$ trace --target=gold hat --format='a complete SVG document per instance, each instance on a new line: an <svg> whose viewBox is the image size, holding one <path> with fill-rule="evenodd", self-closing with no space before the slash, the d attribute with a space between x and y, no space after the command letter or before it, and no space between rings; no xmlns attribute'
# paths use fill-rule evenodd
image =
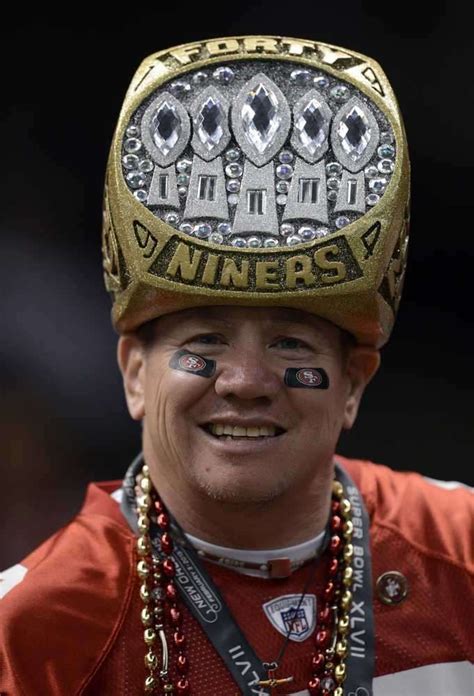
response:
<svg viewBox="0 0 474 696"><path fill-rule="evenodd" d="M127 92L112 143L107 169L104 199L103 254L106 287L113 299L112 320L118 332L127 332L160 315L190 307L210 305L287 306L317 314L353 334L360 343L380 347L388 340L398 307L403 282L408 238L409 163L405 132L395 96L378 62L353 51L307 40L265 36L226 37L183 45L150 55L140 65Z"/></svg>

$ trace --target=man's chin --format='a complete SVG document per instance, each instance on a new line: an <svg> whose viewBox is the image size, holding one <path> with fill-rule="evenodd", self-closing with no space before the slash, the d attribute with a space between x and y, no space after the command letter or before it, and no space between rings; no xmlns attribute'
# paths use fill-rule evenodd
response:
<svg viewBox="0 0 474 696"><path fill-rule="evenodd" d="M209 470L197 477L196 483L202 493L214 501L236 506L242 506L268 503L280 497L288 489L290 481L280 480L272 476L265 477L258 474L251 476L249 471L243 472L234 469L226 474L222 472L215 476L210 475Z"/></svg>

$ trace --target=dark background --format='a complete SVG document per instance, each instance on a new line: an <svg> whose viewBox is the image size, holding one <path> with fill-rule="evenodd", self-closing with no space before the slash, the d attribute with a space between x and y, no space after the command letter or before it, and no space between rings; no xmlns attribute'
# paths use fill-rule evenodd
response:
<svg viewBox="0 0 474 696"><path fill-rule="evenodd" d="M115 359L116 337L110 325L110 304L102 283L100 248L102 188L108 150L124 94L135 70L146 55L179 43L232 34L279 34L317 40L351 48L377 59L393 84L405 119L413 168L411 244L404 297L391 342L383 351L383 364L366 395L357 425L341 443L340 453L372 459L399 469L416 469L429 476L472 483L472 340L474 335L471 310L474 251L472 158L474 137L471 24L462 11L466 4L432 2L419 9L412 3L311 2L205 3L182 4L178 1L151 11L144 4L125 5L101 22L89 11L34 16L31 10L4 19L0 39L2 55L1 161L3 170L0 233L1 268L0 277L1 327L0 354L0 567L15 563L78 510L88 480L119 478L139 448L139 427L128 418Z"/></svg>

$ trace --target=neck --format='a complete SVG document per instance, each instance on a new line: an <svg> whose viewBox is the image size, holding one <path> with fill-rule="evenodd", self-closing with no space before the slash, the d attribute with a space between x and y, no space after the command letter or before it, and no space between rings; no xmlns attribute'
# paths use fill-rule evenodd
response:
<svg viewBox="0 0 474 696"><path fill-rule="evenodd" d="M300 544L315 537L325 529L329 515L332 483L334 472L332 463L320 468L315 467L317 474L309 481L305 480L298 486L269 501L238 503L213 499L200 490L193 489L181 481L174 483L145 451L145 458L150 467L152 481L163 502L186 533L210 543L236 549L276 549Z"/></svg>

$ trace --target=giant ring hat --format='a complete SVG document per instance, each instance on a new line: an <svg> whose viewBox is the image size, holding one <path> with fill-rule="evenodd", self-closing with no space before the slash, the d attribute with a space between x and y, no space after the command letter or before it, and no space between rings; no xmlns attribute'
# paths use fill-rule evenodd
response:
<svg viewBox="0 0 474 696"><path fill-rule="evenodd" d="M113 300L112 321L118 332L129 332L157 316L187 308L210 305L282 306L304 310L326 319L353 334L361 344L379 347L389 340L402 290L408 239L409 163L404 128L394 93L378 62L351 50L307 40L267 36L242 36L194 42L152 54L141 63L127 91L110 150L104 194L103 256L106 287Z"/></svg>

